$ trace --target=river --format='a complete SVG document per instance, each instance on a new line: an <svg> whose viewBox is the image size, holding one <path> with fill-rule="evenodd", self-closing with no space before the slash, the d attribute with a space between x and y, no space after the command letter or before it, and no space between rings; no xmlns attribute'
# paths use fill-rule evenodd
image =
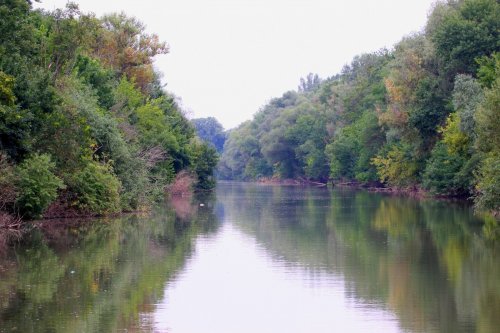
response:
<svg viewBox="0 0 500 333"><path fill-rule="evenodd" d="M0 252L0 332L115 332L226 333L305 332L500 332L500 242L495 224L475 216L465 203L415 199L344 189L229 183L220 183L215 193L175 199L150 214L139 214L89 221L48 221L15 245Z"/></svg>

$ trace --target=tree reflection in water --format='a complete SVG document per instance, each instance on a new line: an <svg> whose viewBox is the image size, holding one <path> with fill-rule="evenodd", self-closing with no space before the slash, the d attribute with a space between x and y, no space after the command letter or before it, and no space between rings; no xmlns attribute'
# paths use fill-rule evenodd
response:
<svg viewBox="0 0 500 333"><path fill-rule="evenodd" d="M39 229L35 230L0 260L0 332L112 332L125 330L132 331L150 331L153 325L151 313L154 309L154 304L162 297L165 285L184 264L193 251L193 243L198 234L215 232L218 226L213 211L214 196L187 197L185 202L178 202L183 208L190 207L188 215L185 211L177 214L173 208L160 209L148 216L128 215L118 218L89 221L48 221ZM199 206L200 199L207 204Z"/></svg>
<svg viewBox="0 0 500 333"><path fill-rule="evenodd" d="M235 221L240 229L252 236L277 258L284 258L291 265L300 265L312 272L325 271L343 277L347 287L346 294L358 303L392 310L399 317L401 328L413 332L497 332L500 322L500 245L491 238L497 231L495 224L488 226L465 204L431 200L418 200L359 191L275 186L227 184L218 194L218 200L223 203L226 216Z"/></svg>
<svg viewBox="0 0 500 333"><path fill-rule="evenodd" d="M345 297L359 308L388 310L396 315L402 330L412 332L495 332L500 326L500 257L496 222L475 217L467 205L430 200L418 200L350 190L222 183L216 193L171 200L169 206L148 216L128 215L115 219L75 222L63 228L57 226L58 221L48 221L45 227L36 230L0 259L0 332L82 332L155 331L155 304L164 301L164 292L193 255L199 235L218 234L220 223L230 223L232 228L254 240L274 260L293 269L298 267L310 275L310 283L328 275L343 281Z"/></svg>

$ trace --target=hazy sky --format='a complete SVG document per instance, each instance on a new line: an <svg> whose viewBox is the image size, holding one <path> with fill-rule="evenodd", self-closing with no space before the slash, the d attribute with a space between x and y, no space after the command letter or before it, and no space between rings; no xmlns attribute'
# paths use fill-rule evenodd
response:
<svg viewBox="0 0 500 333"><path fill-rule="evenodd" d="M93 12L100 16L105 13L122 11L137 18L146 24L148 32L154 32L170 45L170 53L157 58L156 67L163 73L167 89L182 98L182 103L190 117L201 117L214 116L227 128L231 128L248 119L271 98L280 96L285 91L297 88L300 78L312 72L324 78L335 74L357 54L375 51L384 47L390 47L405 35L422 29L424 25L433 0L216 0L80 0L76 0L83 12ZM42 0L42 4L34 4L50 10L64 6L67 0Z"/></svg>

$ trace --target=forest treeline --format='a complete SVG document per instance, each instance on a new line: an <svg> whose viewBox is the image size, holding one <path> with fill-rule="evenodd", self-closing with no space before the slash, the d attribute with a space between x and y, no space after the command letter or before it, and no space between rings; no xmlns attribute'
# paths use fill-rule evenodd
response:
<svg viewBox="0 0 500 333"><path fill-rule="evenodd" d="M196 137L194 126L189 122L176 102L175 97L164 90L160 80L161 76L153 67L154 56L168 53L168 45L153 34L146 33L144 25L136 19L122 14L113 14L98 18L93 14L82 13L76 4L70 3L65 8L52 11L34 10L29 0L0 0L0 217L5 224L9 217L37 218L47 213L103 214L142 209L163 198L167 188L181 172L191 176L195 187L205 189L214 187L212 172L217 162L216 150Z"/></svg>
<svg viewBox="0 0 500 333"><path fill-rule="evenodd" d="M288 91L261 108L251 121L247 121L231 132L225 144L219 167L219 176L224 179L251 180L268 177L301 179L325 182L331 179L410 190L424 189L436 195L474 198L477 208L496 212L500 211L500 21L500 3L494 0L450 0L435 3L423 31L405 37L390 50L383 49L376 52L356 56L340 73L324 80L312 74L302 79L297 91Z"/></svg>

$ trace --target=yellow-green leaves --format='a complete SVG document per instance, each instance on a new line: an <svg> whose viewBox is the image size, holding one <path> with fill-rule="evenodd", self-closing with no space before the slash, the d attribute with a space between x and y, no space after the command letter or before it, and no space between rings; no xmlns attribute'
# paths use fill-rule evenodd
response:
<svg viewBox="0 0 500 333"><path fill-rule="evenodd" d="M8 106L13 106L16 100L16 98L13 92L14 84L14 77L7 74L1 71L0 72L0 104L2 104Z"/></svg>

